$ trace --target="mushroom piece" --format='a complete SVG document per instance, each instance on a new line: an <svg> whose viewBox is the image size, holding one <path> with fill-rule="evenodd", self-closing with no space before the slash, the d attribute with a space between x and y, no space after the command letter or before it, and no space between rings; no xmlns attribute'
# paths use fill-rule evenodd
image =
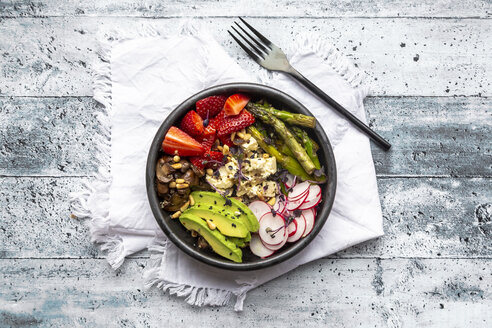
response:
<svg viewBox="0 0 492 328"><path fill-rule="evenodd" d="M159 182L166 183L170 182L173 178L171 173L172 169L170 161L172 161L172 158L168 156L163 156L163 157L159 159L157 164L156 167L156 176Z"/></svg>
<svg viewBox="0 0 492 328"><path fill-rule="evenodd" d="M169 189L168 184L163 183L159 181L157 181L157 189L158 195L162 197L168 193Z"/></svg>
<svg viewBox="0 0 492 328"><path fill-rule="evenodd" d="M198 177L192 169L191 168L187 170L182 177L190 186L198 185L199 183L199 179Z"/></svg>

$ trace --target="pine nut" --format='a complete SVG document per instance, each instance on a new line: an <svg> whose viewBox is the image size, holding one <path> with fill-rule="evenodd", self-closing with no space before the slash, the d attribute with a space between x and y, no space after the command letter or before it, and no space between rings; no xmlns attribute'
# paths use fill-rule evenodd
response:
<svg viewBox="0 0 492 328"><path fill-rule="evenodd" d="M224 155L228 154L229 152L229 147L228 145L224 145L223 147L223 151L222 151Z"/></svg>
<svg viewBox="0 0 492 328"><path fill-rule="evenodd" d="M190 203L190 201L187 201L180 209L181 212L183 212L189 207Z"/></svg>
<svg viewBox="0 0 492 328"><path fill-rule="evenodd" d="M208 220L206 221L208 226L210 229L211 230L215 230L216 228L216 226L212 221Z"/></svg>
<svg viewBox="0 0 492 328"><path fill-rule="evenodd" d="M189 184L185 183L181 184L176 184L176 188L179 189L185 189L189 187Z"/></svg>
<svg viewBox="0 0 492 328"><path fill-rule="evenodd" d="M176 182L173 181L169 183L169 187L172 188L176 188Z"/></svg>
<svg viewBox="0 0 492 328"><path fill-rule="evenodd" d="M176 219L177 218L182 214L181 211L178 211L174 213L171 217L172 219Z"/></svg>
<svg viewBox="0 0 492 328"><path fill-rule="evenodd" d="M185 181L184 179L176 179L176 183L178 184L182 184L186 182Z"/></svg>
<svg viewBox="0 0 492 328"><path fill-rule="evenodd" d="M193 197L190 193L189 200L191 206L195 205L195 202Z"/></svg>
<svg viewBox="0 0 492 328"><path fill-rule="evenodd" d="M206 170L207 175L212 176L213 174L213 170L209 168L209 169Z"/></svg>
<svg viewBox="0 0 492 328"><path fill-rule="evenodd" d="M173 167L175 169L180 169L182 168L182 164L180 163L174 163L176 164L172 164L171 167Z"/></svg>
<svg viewBox="0 0 492 328"><path fill-rule="evenodd" d="M234 141L236 134L236 132L232 132L231 136L230 140L231 138L231 141Z"/></svg>
<svg viewBox="0 0 492 328"><path fill-rule="evenodd" d="M263 156L263 158L266 158L264 159L269 158L269 154L265 153L261 156Z"/></svg>
<svg viewBox="0 0 492 328"><path fill-rule="evenodd" d="M219 145L218 147L217 145L217 149L222 152L223 151L223 147Z"/></svg>
<svg viewBox="0 0 492 328"><path fill-rule="evenodd" d="M246 141L248 141L251 137L251 135L247 133L243 135L245 136L242 138Z"/></svg>
<svg viewBox="0 0 492 328"><path fill-rule="evenodd" d="M179 156L177 155L176 154L173 158L173 161L177 163L178 162L181 160Z"/></svg>
<svg viewBox="0 0 492 328"><path fill-rule="evenodd" d="M272 206L275 205L276 199L275 197L272 197L267 203Z"/></svg>
<svg viewBox="0 0 492 328"><path fill-rule="evenodd" d="M240 132L238 132L237 135L239 138L244 139L244 133Z"/></svg>

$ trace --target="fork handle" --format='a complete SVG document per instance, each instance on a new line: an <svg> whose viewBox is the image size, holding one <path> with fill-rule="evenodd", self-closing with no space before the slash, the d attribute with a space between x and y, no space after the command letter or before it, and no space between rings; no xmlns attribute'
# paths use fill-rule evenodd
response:
<svg viewBox="0 0 492 328"><path fill-rule="evenodd" d="M381 147L386 151L390 150L391 144L361 121L357 117L347 110L332 98L324 92L313 83L292 67L288 72L288 74L296 79L308 89L313 93L324 101L332 107L338 112L344 116L358 128L372 139L375 143Z"/></svg>

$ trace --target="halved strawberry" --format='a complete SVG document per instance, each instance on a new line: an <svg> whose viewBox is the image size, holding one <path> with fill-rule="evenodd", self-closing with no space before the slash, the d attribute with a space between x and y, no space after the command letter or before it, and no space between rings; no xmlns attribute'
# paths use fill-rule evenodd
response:
<svg viewBox="0 0 492 328"><path fill-rule="evenodd" d="M231 134L227 134L227 135L220 136L218 139L223 143L221 144L228 145L230 147L231 147L235 146L232 140L231 139Z"/></svg>
<svg viewBox="0 0 492 328"><path fill-rule="evenodd" d="M235 115L239 114L241 111L247 104L250 100L250 97L240 93L236 94L234 94L229 97L226 101L224 105L224 110L227 116Z"/></svg>
<svg viewBox="0 0 492 328"><path fill-rule="evenodd" d="M216 135L215 130L214 132L207 134L203 134L201 137L197 138L200 143L201 141L202 146L206 149L206 151L210 150L216 139Z"/></svg>
<svg viewBox="0 0 492 328"><path fill-rule="evenodd" d="M203 134L204 130L203 122L201 117L194 111L189 111L184 117L181 122L180 127L183 131L191 135L192 136L199 136Z"/></svg>
<svg viewBox="0 0 492 328"><path fill-rule="evenodd" d="M203 158L200 156L193 156L195 157L190 157L189 160L193 166L194 166L201 171L203 171L205 167L204 163L203 162Z"/></svg>
<svg viewBox="0 0 492 328"><path fill-rule="evenodd" d="M229 116L224 119L218 128L217 134L219 138L222 136L230 134L233 132L241 131L240 130L247 127L255 122L255 117L244 108L239 115L235 116Z"/></svg>
<svg viewBox="0 0 492 328"><path fill-rule="evenodd" d="M214 151L207 151L204 155L200 156L190 157L189 159L192 164L193 165L200 170L203 170L205 167L210 168L215 168L221 164L224 155L220 152Z"/></svg>
<svg viewBox="0 0 492 328"><path fill-rule="evenodd" d="M217 129L221 124L225 117L225 112L223 111L221 111L217 116L209 120L209 123L207 127L205 128L204 133L206 135L210 134L215 133Z"/></svg>
<svg viewBox="0 0 492 328"><path fill-rule="evenodd" d="M210 119L216 116L224 107L227 97L222 95L217 96L211 96L200 100L196 102L196 111L201 117L203 119L209 118Z"/></svg>
<svg viewBox="0 0 492 328"><path fill-rule="evenodd" d="M166 153L172 155L176 154L180 156L200 156L205 152L205 148L201 144L186 133L176 127L172 126L168 131L162 144L162 150Z"/></svg>

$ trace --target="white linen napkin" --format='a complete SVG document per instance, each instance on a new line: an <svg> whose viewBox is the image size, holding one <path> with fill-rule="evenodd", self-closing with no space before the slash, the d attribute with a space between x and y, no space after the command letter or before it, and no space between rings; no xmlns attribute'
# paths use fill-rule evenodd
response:
<svg viewBox="0 0 492 328"><path fill-rule="evenodd" d="M326 256L361 242L383 235L381 211L374 167L368 139L334 111L286 75L262 71L254 75L243 70L208 33L187 24L175 35L165 37L152 30L130 37L114 37L110 43L103 44L101 54L102 62L96 73L94 98L105 106L99 117L107 135L97 141L100 152L101 171L96 180L88 182L85 190L73 194L73 213L79 217L90 217L92 240L102 245L113 268L119 268L126 256L147 248L153 252L148 270L144 274L146 287L156 286L186 299L188 303L196 305L227 305L232 296L236 296L235 310L241 310L246 292L303 264ZM309 246L289 260L270 268L247 272L234 272L215 268L195 260L183 253L166 238L156 223L147 200L145 181L145 169L148 150L155 133L162 122L177 105L193 94L205 88L224 83L245 81L269 84L291 95L305 105L317 118L318 122L325 130L334 148L338 177L336 197L331 214L322 230ZM305 38L286 51L295 67L345 107L366 122L362 100L369 90L361 84L364 75L326 41Z"/></svg>

